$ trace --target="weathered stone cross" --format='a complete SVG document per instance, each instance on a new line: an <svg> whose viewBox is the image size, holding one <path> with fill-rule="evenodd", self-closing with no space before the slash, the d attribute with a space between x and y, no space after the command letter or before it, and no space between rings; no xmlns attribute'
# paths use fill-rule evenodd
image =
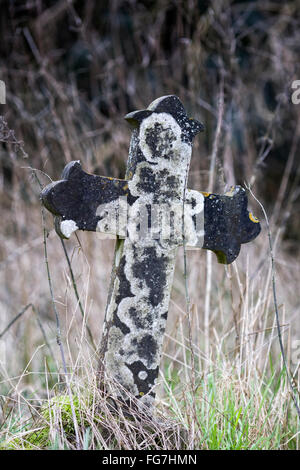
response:
<svg viewBox="0 0 300 470"><path fill-rule="evenodd" d="M231 263L238 256L241 244L253 240L260 232L260 223L247 209L247 197L244 189L237 186L224 195L209 194L186 189L186 185L194 136L205 128L200 122L188 118L181 102L176 96L171 95L155 100L147 109L130 113L125 118L133 127L126 176L124 180L86 174L82 169L79 161L70 162L64 169L61 180L48 185L41 194L42 202L56 217L55 224L57 232L61 237L68 238L76 230L86 230L118 235L100 350L101 367L121 386L114 389L115 396L123 401L128 401L127 391L151 408L155 395L154 388L157 379L177 250L178 246L184 244L190 248L204 248L214 251L220 263Z"/></svg>

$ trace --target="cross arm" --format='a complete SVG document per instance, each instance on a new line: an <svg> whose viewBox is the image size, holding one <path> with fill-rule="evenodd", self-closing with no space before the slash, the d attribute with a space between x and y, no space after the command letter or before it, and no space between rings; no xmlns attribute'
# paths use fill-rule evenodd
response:
<svg viewBox="0 0 300 470"><path fill-rule="evenodd" d="M97 213L97 207L117 201L119 197L127 197L128 193L128 182L124 180L93 175L84 172L79 161L72 161L63 169L62 180L48 184L41 193L41 197L43 204L52 214L56 216L55 225L56 230L62 238L69 238L72 232L76 230L81 230L96 231L98 223L101 217Z"/></svg>
<svg viewBox="0 0 300 470"><path fill-rule="evenodd" d="M219 263L228 264L232 263L238 256L242 244L250 242L258 236L261 230L259 220L247 209L248 201L245 189L239 186L235 186L228 192L223 195L212 194L208 193L201 193L205 196L204 209L204 240L202 248L214 251L217 257Z"/></svg>
<svg viewBox="0 0 300 470"><path fill-rule="evenodd" d="M50 184L41 192L41 198L45 207L56 216L55 225L57 233L64 238L68 238L76 230L100 231L120 236L126 236L127 215L123 217L121 223L115 223L120 211L119 198L126 198L126 204L132 205L135 199L130 192L130 181L93 175L84 172L79 161L73 161L66 166L62 174L62 180ZM258 220L247 209L248 202L246 192L242 187L236 186L223 195L187 190L185 204L185 233L186 245L191 248L202 248L214 251L220 263L229 264L233 262L239 254L241 245L254 239L260 232L261 228ZM177 240L178 245L183 244L182 235Z"/></svg>

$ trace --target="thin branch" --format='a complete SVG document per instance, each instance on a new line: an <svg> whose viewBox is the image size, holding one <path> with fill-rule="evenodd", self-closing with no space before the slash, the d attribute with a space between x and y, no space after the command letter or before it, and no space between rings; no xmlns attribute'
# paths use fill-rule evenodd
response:
<svg viewBox="0 0 300 470"><path fill-rule="evenodd" d="M80 449L80 441L79 437L78 424L76 416L72 393L70 387L68 375L65 358L63 345L61 339L61 332L59 316L56 305L53 292L52 281L50 273L48 258L47 249L47 243L46 241L47 237L45 225L44 209L41 207L42 219L44 242L44 257L46 268L49 287L52 304L55 315L56 323L56 339L60 350L63 366L68 393L70 398L70 402L76 438L76 445L77 449Z"/></svg>
<svg viewBox="0 0 300 470"><path fill-rule="evenodd" d="M213 146L212 153L210 161L209 180L208 187L208 192L213 192L216 160L219 147L222 129L222 125L224 114L224 72L221 72L221 78L219 95L218 106L218 113L217 126ZM212 252L207 250L206 259L206 280L205 295L204 318L205 347L205 353L208 360L209 357L210 342L209 339L209 321L210 307L211 289L212 267Z"/></svg>
<svg viewBox="0 0 300 470"><path fill-rule="evenodd" d="M79 295L76 282L71 264L71 262L65 246L64 240L61 238L60 240L63 248L66 259L68 264L70 275L71 276L73 289L80 309L83 320L84 322L85 315L84 311ZM86 328L91 342L94 349L95 350L97 349L94 341L92 333L90 328L86 321Z"/></svg>
<svg viewBox="0 0 300 470"><path fill-rule="evenodd" d="M9 322L9 323L0 334L0 340L4 335L19 318L27 311L29 307L33 307L33 305L31 303L27 305Z"/></svg>
<svg viewBox="0 0 300 470"><path fill-rule="evenodd" d="M55 359L53 351L49 342L44 328L41 320L39 310L34 307L36 306L32 306L33 309L36 315L37 321L38 324L40 328L45 342L47 347L48 347L50 354L54 362L55 362Z"/></svg>
<svg viewBox="0 0 300 470"><path fill-rule="evenodd" d="M276 288L275 269L272 240L271 237L271 232L268 218L265 210L263 205L256 197L251 190L250 186L245 185L253 197L260 206L264 216L266 223L268 235L269 247L269 251L271 260L272 282L273 299L274 303L275 310L276 324L277 326L279 343L282 357L284 366L291 391L291 395L299 418L300 420L300 410L294 390L293 382L288 369L286 357L283 344L282 337L278 308Z"/></svg>
<svg viewBox="0 0 300 470"><path fill-rule="evenodd" d="M50 293L53 309L55 314L56 324L56 338L60 351L67 388L70 400L71 409L76 439L76 448L79 450L81 446L80 445L79 431L72 393L69 381L65 358L64 350L63 345L61 339L61 333L59 315L57 310L53 292L52 282L49 265L48 259L47 246L47 232L45 226L45 220L44 209L41 204L41 210L43 233L44 256ZM43 186L38 177L36 171L32 168L32 173L38 184L41 190Z"/></svg>

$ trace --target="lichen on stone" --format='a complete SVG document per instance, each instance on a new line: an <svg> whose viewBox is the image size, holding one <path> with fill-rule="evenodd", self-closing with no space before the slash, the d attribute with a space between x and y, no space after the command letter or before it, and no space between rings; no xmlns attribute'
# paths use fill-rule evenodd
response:
<svg viewBox="0 0 300 470"><path fill-rule="evenodd" d="M148 109L154 112L134 113L130 114L130 120L142 119L132 136L127 172L129 193L135 199L128 209L127 231L128 235L122 244L122 253L118 257L109 304L106 310L103 360L105 369L113 378L147 405L152 404L159 365L178 246L183 243L184 238L195 246L203 242L203 195L190 191L186 199L185 237L182 232L183 205L186 179L191 156L191 139L187 140L188 128L183 136L182 122L187 127L187 120L179 113L176 118L169 112L155 112L157 106L163 107L163 99L151 104ZM126 401L126 394L116 388L115 394ZM193 124L188 122L190 129Z"/></svg>

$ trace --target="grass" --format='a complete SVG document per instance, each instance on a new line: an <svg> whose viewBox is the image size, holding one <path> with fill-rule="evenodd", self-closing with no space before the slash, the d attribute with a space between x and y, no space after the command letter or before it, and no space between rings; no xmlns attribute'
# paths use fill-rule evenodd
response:
<svg viewBox="0 0 300 470"><path fill-rule="evenodd" d="M67 369L78 428L80 448L89 449L266 449L299 449L299 422L291 399L280 355L272 299L270 267L266 262L257 275L250 274L249 253L265 247L262 236L259 243L247 246L238 262L228 268L213 263L212 274L210 348L209 358L203 353L205 340L199 315L200 307L204 315L202 296L192 296L191 312L193 363L188 335L187 315L184 309L184 290L180 265L183 261L183 252L179 256L171 302L157 395L156 411L152 422L145 415L136 415L130 420L121 413L113 412L106 397L97 388L95 375L97 355L89 339L86 323L91 323L91 317L85 314L83 321L71 281L66 278L64 306L58 303L64 328L63 342L67 352ZM44 321L46 330L43 335L32 315L27 314L22 321L28 331L33 331L38 344L29 344L24 340L23 353L29 362L18 376L11 373L15 366L14 362L1 363L1 424L0 435L1 449L76 449L75 425L54 330ZM189 281L205 271L205 256L196 257L188 251ZM89 310L88 301L89 278L76 272L76 278L86 314ZM284 342L287 352L291 347L290 328L281 303ZM82 261L86 259L81 251L74 250L73 264L84 271ZM21 324L17 322L6 335L14 338ZM192 367L194 367L195 386L192 391Z"/></svg>
<svg viewBox="0 0 300 470"><path fill-rule="evenodd" d="M96 387L89 383L87 388L76 384L73 397L80 432L80 448L85 449L140 449L145 450L164 449L250 450L297 449L297 424L295 416L290 416L289 399L283 404L280 394L285 388L284 377L275 379L275 375L265 382L252 380L251 384L245 385L232 369L227 375L223 372L209 374L207 382L201 381L194 394L173 383L166 375L165 396L158 404L153 422L141 415L130 418L114 413L108 405L107 398L100 395ZM75 435L69 395L65 393L60 393L43 402L42 406L33 407L28 397L27 406L35 417L25 418L14 412L10 413L2 427L0 449L75 449ZM192 401L196 404L196 415L193 415Z"/></svg>

